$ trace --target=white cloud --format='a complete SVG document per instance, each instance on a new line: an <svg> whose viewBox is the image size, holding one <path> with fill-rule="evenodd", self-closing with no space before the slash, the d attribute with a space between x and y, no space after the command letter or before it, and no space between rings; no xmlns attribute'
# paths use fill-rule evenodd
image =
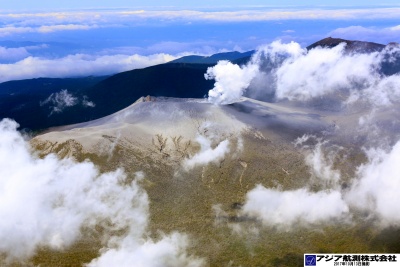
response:
<svg viewBox="0 0 400 267"><path fill-rule="evenodd" d="M306 165L310 167L310 173L312 177L317 182L321 182L327 188L334 187L332 188L337 188L341 175L339 171L333 168L334 162L335 157L337 156L336 149L332 149L333 146L332 145L330 153L327 152L328 142L315 137L316 136L304 135L298 138L294 142L295 146L301 146L304 151L305 157L305 161ZM312 150L308 145L302 145L309 140L314 140L318 143L312 146Z"/></svg>
<svg viewBox="0 0 400 267"><path fill-rule="evenodd" d="M242 209L243 214L257 217L266 225L288 228L296 225L309 224L326 223L336 219L343 219L348 216L349 208L345 201L342 199L342 195L337 191L329 191L311 192L306 189L301 189L289 191L282 191L273 189L269 189L259 185L247 193L246 197L246 201Z"/></svg>
<svg viewBox="0 0 400 267"><path fill-rule="evenodd" d="M58 78L79 76L102 75L107 75L129 70L138 68L142 68L154 65L165 63L177 58L167 54L157 54L146 56L136 55L111 55L97 56L81 54L76 54L60 58L52 59L48 59L30 56L12 64L0 64L0 82L41 77Z"/></svg>
<svg viewBox="0 0 400 267"><path fill-rule="evenodd" d="M294 20L325 20L329 19L338 20L367 19L397 19L400 15L400 8L361 8L357 9L353 8L349 9L342 8L334 9L315 8L311 9L304 8L268 9L260 7L261 8L250 10L214 11L184 10L135 10L129 9L121 11L119 10L94 10L33 13L16 13L0 14L0 19L10 24L15 24L26 25L25 21L35 25L76 24L94 25L101 22L101 25L126 25L126 23L135 23L146 20L162 20L165 22L182 21L182 20L191 22L200 21L244 22L249 21Z"/></svg>
<svg viewBox="0 0 400 267"><path fill-rule="evenodd" d="M370 19L385 18L396 18L400 13L400 8L375 8L373 9L305 9L267 10L245 10L226 12L211 12L189 11L174 11L170 12L166 11L161 11L145 12L137 15L143 17L160 17L172 19L173 18L191 18L191 20L235 21L266 21L270 20L313 19L313 20L318 19L324 20L329 19L335 19L339 20L346 19L357 19L366 18Z"/></svg>
<svg viewBox="0 0 400 267"><path fill-rule="evenodd" d="M94 107L96 106L94 102L93 101L89 101L87 97L88 96L84 96L82 101L82 105L86 107Z"/></svg>
<svg viewBox="0 0 400 267"><path fill-rule="evenodd" d="M310 167L311 183L322 185L322 190L316 192L308 189L308 185L296 190L288 190L270 189L260 185L246 193L246 201L241 211L243 215L252 216L262 221L264 225L276 227L283 229L288 230L296 226L307 226L315 224L338 222L347 222L351 218L350 205L346 202L340 189L339 182L341 175L339 171L333 169L333 160L337 153L327 153L326 150L327 143L313 136L305 135L295 140L294 145L301 146L305 157L305 164ZM313 145L306 145L308 141L317 142Z"/></svg>
<svg viewBox="0 0 400 267"><path fill-rule="evenodd" d="M375 79L377 64L377 54L364 54L344 55L345 44L341 44L331 49L320 48L316 48L301 56L288 59L276 70L277 84L276 95L278 99L287 98L290 100L306 100L324 95L334 91L339 91L343 89L355 88L361 85L369 84L371 79Z"/></svg>
<svg viewBox="0 0 400 267"><path fill-rule="evenodd" d="M258 66L254 64L250 64L242 68L237 65L225 60L217 62L219 63L216 66L208 68L206 73L205 78L209 80L215 79L215 84L213 89L209 91L208 96L209 94L208 100L213 103L218 104L229 104L234 102L238 100L242 96L245 89L249 86L251 81L257 74L258 70Z"/></svg>
<svg viewBox="0 0 400 267"><path fill-rule="evenodd" d="M101 174L91 162L77 163L70 159L59 160L55 155L49 155L42 159L31 154L29 145L16 130L17 124L13 121L5 119L0 122L0 218L0 240L1 265L30 259L39 247L49 247L55 250L63 250L77 241L85 235L80 231L86 227L92 228L100 224L104 229L104 246L99 257L91 262L89 266L109 266L110 260L114 260L112 266L117 262L119 266L202 266L205 261L188 255L186 249L188 242L187 237L178 233L163 236L155 241L146 237L146 229L149 217L149 202L146 192L137 184L143 177L143 173L137 173L133 182L128 183L123 169ZM113 235L118 229L122 235Z"/></svg>
<svg viewBox="0 0 400 267"><path fill-rule="evenodd" d="M60 91L55 93L50 94L50 96L46 99L45 100L40 102L40 106L46 106L50 109L50 113L49 116L50 116L55 113L60 113L64 111L64 109L80 104L84 107L95 107L95 103L91 101L88 100L87 96L83 96L82 100L75 96L66 89L64 89Z"/></svg>
<svg viewBox="0 0 400 267"><path fill-rule="evenodd" d="M48 33L57 31L74 30L86 30L98 28L98 26L96 25L80 25L72 24L69 24L65 25L58 25L42 26L38 28L37 29L38 32L43 33Z"/></svg>
<svg viewBox="0 0 400 267"><path fill-rule="evenodd" d="M224 140L218 143L216 147L212 148L212 140L202 135L197 135L196 141L199 143L201 147L199 152L190 158L185 160L183 163L183 167L187 170L189 170L199 165L205 165L214 162L218 162L224 158L225 154L229 152L229 140Z"/></svg>
<svg viewBox="0 0 400 267"><path fill-rule="evenodd" d="M135 182L128 186L123 186L126 176L121 169L110 173L100 174L91 162L75 163L71 159L59 160L52 154L41 160L29 154L29 147L20 134L15 130L18 124L9 120L2 120L0 124L0 204L1 230L0 237L3 241L0 245L0 251L6 253L9 258L23 259L32 256L38 246L49 246L54 249L61 249L69 246L79 238L81 226L92 226L104 219L108 219L115 223L115 228L120 229L127 226L137 227L138 231L143 231L146 224L147 208L148 202L146 194L142 192ZM106 199L118 199L115 201L106 201Z"/></svg>
<svg viewBox="0 0 400 267"><path fill-rule="evenodd" d="M96 25L83 25L71 24L67 24L65 25L49 25L37 27L23 27L11 26L1 27L0 30L0 36L2 37L14 34L31 33L50 33L58 31L63 31L82 30L86 30L98 28L98 26Z"/></svg>
<svg viewBox="0 0 400 267"><path fill-rule="evenodd" d="M2 47L0 45L0 62L9 61L15 61L20 60L29 56L30 54L25 47L12 48Z"/></svg>
<svg viewBox="0 0 400 267"><path fill-rule="evenodd" d="M367 163L360 166L357 171L357 178L350 190L346 195L346 200L354 206L363 210L366 210L377 216L383 226L392 225L400 226L400 167L399 163L400 157L400 141L393 146L392 151L387 152L381 149L371 149L366 152L369 159Z"/></svg>
<svg viewBox="0 0 400 267"><path fill-rule="evenodd" d="M334 93L349 97L347 103L357 100L368 101L376 106L388 105L400 99L400 75L385 76L380 72L381 64L400 59L400 46L388 46L380 52L366 53L348 53L345 49L345 42L331 49L318 47L308 51L296 43L282 44L279 40L269 45L260 47L246 66L240 66L221 62L208 71L206 78L216 78L215 88L209 91L209 100L214 103L227 104L238 100L248 88L248 84L258 79L262 81L268 80L249 90L259 90L258 94L274 92L277 100L286 99L304 101ZM211 75L214 69L218 70L217 75Z"/></svg>
<svg viewBox="0 0 400 267"><path fill-rule="evenodd" d="M259 48L253 56L248 64L241 66L225 61L221 61L215 66L208 69L205 75L205 79L215 79L216 81L213 89L209 91L209 102L217 104L229 104L239 100L253 80L258 78L263 81L267 78L262 77L265 73L262 66L265 61L272 67L278 67L287 55L289 55L295 58L299 57L304 51L299 44L292 42L288 44L282 44L279 40L268 45ZM274 86L273 78L271 83L263 83L265 91L269 91L268 86Z"/></svg>
<svg viewBox="0 0 400 267"><path fill-rule="evenodd" d="M387 43L396 41L400 41L400 26L398 26L383 28L369 27L371 28L360 26L351 26L343 28L339 28L332 31L327 35L329 36L338 37L351 40L369 41L370 40L379 40L383 43Z"/></svg>
<svg viewBox="0 0 400 267"><path fill-rule="evenodd" d="M372 148L366 151L368 161L358 167L354 177L348 181L349 188L342 189L339 183L340 172L332 168L333 164L332 160L324 149L326 142L317 141L317 145L303 147L314 148L306 153L305 162L310 167L311 175L323 182L321 191L314 192L308 189L309 185L299 189L286 191L266 188L260 185L246 193L246 201L241 211L242 215L252 216L262 221L264 225L276 227L288 230L296 226L307 226L320 223L341 222L348 222L353 217L368 214L368 218L381 227L400 226L400 197L398 193L400 189L400 168L398 163L400 159L400 140L388 151L378 148ZM308 135L297 140L296 144L302 144L310 139Z"/></svg>
<svg viewBox="0 0 400 267"><path fill-rule="evenodd" d="M50 116L54 113L58 113L62 112L65 108L75 106L78 102L78 98L69 93L68 90L64 89L59 92L55 93L52 93L47 99L40 103L41 106L49 104L50 106L51 111Z"/></svg>
<svg viewBox="0 0 400 267"><path fill-rule="evenodd" d="M2 37L13 34L18 34L31 32L35 31L30 27L21 27L7 26L5 27L1 27L0 30L0 36Z"/></svg>
<svg viewBox="0 0 400 267"><path fill-rule="evenodd" d="M150 240L140 244L135 238L128 235L123 239L118 241L118 247L105 249L101 255L85 266L92 267L124 266L151 267L171 266L184 267L197 267L204 266L205 264L204 260L186 255L186 249L188 245L188 240L186 236L178 233L172 233L171 235L165 236L157 242Z"/></svg>

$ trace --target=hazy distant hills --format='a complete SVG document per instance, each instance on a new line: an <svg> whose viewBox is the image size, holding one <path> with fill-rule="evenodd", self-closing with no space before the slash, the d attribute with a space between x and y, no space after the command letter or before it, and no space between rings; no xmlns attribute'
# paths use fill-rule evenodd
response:
<svg viewBox="0 0 400 267"><path fill-rule="evenodd" d="M96 77L57 79L44 78L5 82L0 84L0 118L8 117L14 119L21 124L21 128L28 128L32 130L44 129L49 127L83 122L103 117L118 111L130 105L142 96L146 95L185 98L202 98L206 96L209 90L213 88L214 81L204 79L208 67L214 66L220 60L228 60L237 64L244 64L248 62L254 51L249 51L244 53L236 52L219 53L208 57L196 56L186 56L165 64L120 73L107 77ZM368 53L384 50L385 45L367 42L353 41L335 38L326 38L306 47L312 49L319 46L332 48L343 42L347 44L346 48L349 52ZM382 74L391 75L400 71L400 61L386 61L382 66ZM62 97L71 102L66 104ZM62 90L67 90L61 94Z"/></svg>
<svg viewBox="0 0 400 267"><path fill-rule="evenodd" d="M253 50L251 51L241 53L236 51L232 52L221 53L215 54L211 56L205 57L207 56L198 56L194 55L190 56L185 56L183 57L170 62L171 63L183 63L204 64L217 64L219 60L239 61L248 60L255 51Z"/></svg>

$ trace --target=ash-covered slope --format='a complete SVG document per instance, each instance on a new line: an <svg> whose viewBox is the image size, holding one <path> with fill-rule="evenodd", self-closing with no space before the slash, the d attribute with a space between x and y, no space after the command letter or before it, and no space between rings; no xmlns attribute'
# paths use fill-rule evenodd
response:
<svg viewBox="0 0 400 267"><path fill-rule="evenodd" d="M241 214L241 207L244 203L246 193L260 183L272 185L279 181L286 188L297 188L307 179L307 172L300 153L290 143L298 134L318 132L324 129L333 129L324 117L299 109L293 109L289 106L265 103L245 98L239 102L229 106L219 106L209 103L203 99L183 99L146 97L139 100L127 108L109 116L90 122L65 127L34 138L30 142L42 156L55 153L61 158L72 157L80 161L92 161L103 171L111 171L121 167L130 175L139 171L144 173L145 179L140 183L148 194L150 203L150 213L149 232L155 234L158 230L168 234L175 231L189 235L192 246L191 253L203 259L206 266L223 266L232 261L242 265L265 264L285 255L285 253L272 253L273 244L267 240L273 236L277 239L279 235L262 233L259 240L251 244L264 252L255 254L245 248L247 241L239 236L233 236L226 224L238 227L251 227L257 220ZM82 240L88 245L79 248L87 255L95 254L99 246L95 241ZM50 253L45 250L37 255L35 263L45 265L47 260L43 253ZM61 262L68 262L68 250L53 256ZM78 256L74 262L85 261ZM280 238L292 239L291 234ZM294 264L299 263L295 258Z"/></svg>
<svg viewBox="0 0 400 267"><path fill-rule="evenodd" d="M152 145L151 138L159 134L167 138L179 136L194 143L197 135L201 134L201 127L215 127L216 133L219 137L237 136L244 131L250 131L250 129L262 129L278 136L284 133L288 137L293 138L303 133L310 133L321 130L329 126L328 119L321 115L314 113L310 110L292 107L286 103L268 103L245 98L238 102L228 106L220 106L211 104L205 99L196 99L155 97L147 96L139 99L133 104L126 108L111 115L93 121L55 128L49 133L36 137L34 142L41 140L51 140L55 143L62 143L72 139L81 143L88 151L93 149L96 154L95 148L101 146L95 142L101 142L104 136L110 136L135 143L144 149ZM103 141L110 142L106 137ZM169 146L173 145L170 141Z"/></svg>
<svg viewBox="0 0 400 267"><path fill-rule="evenodd" d="M368 107L359 106L335 112L303 107L291 102L268 103L246 98L229 105L214 105L202 99L186 99L148 97L140 99L125 109L106 117L90 122L63 127L34 138L30 142L42 156L55 153L61 158L72 157L79 161L92 161L104 171L111 171L121 167L129 174L142 171L145 177L140 183L149 195L149 234L162 230L166 235L175 231L187 234L192 242L191 253L203 259L204 266L223 266L233 262L238 265L262 265L273 266L283 261L287 266L298 266L302 264L302 254L310 250L366 252L391 252L400 250L397 243L390 243L392 236L399 236L397 230L384 230L376 225L386 222L395 227L397 219L381 212L379 208L365 208L362 203L355 200L365 191L356 186L370 179L362 172L376 163L362 147L377 145L373 142L375 134L386 137L388 142L396 142L398 135L392 125L395 112L386 109L376 110L372 118ZM85 239L79 249L87 255L97 254L98 242ZM356 127L362 118L368 118L368 125L379 125L379 133L364 125L365 129ZM34 263L46 265L48 250L41 250ZM68 249L53 256L61 262L68 262ZM372 191L372 197L378 201L382 201L379 191ZM73 259L77 262L84 260L78 256Z"/></svg>

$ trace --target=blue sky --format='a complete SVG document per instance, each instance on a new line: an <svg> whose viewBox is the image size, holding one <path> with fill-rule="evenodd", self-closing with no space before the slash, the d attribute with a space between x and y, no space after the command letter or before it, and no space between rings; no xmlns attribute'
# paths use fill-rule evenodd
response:
<svg viewBox="0 0 400 267"><path fill-rule="evenodd" d="M25 0L15 0L11 1L5 0L0 1L2 9L42 9L85 8L111 8L126 7L130 8L135 7L168 7L184 8L215 7L250 6L288 6L286 5L295 6L356 6L379 5L399 5L399 2L395 0L386 0L378 2L375 0L351 0L353 1L337 0L324 1L316 0L301 1L291 0L249 0L245 1L231 0L206 0L198 1L176 0L162 1L164 0L149 0L145 1L133 0L115 0L111 1L107 0L71 0L65 1L43 0L39 1Z"/></svg>
<svg viewBox="0 0 400 267"><path fill-rule="evenodd" d="M72 75L68 70L59 74L49 73L55 69L48 61L58 63L61 59L64 65L68 62L76 68L73 59L85 60L94 64L112 62L111 57L117 57L124 68L106 68L100 73L97 67L90 71L90 66L75 75L100 74L116 72L134 67L146 66L145 58L153 57L147 65L163 62L154 61L154 55L167 54L169 59L189 54L207 55L227 51L248 51L278 39L284 42L294 41L306 46L328 36L376 42L385 44L391 41L400 42L400 5L391 0L376 5L376 1L325 1L322 6L321 1L303 1L301 6L294 1L263 1L259 0L237 1L208 0L195 2L191 1L128 1L124 0L104 1L85 0L55 1L24 1L20 0L8 1L0 0L0 82L5 80L11 65L15 66L15 70L25 64L49 64L48 72L44 71L39 75ZM130 57L134 55L141 56L141 64L129 65L122 56ZM28 74L33 71L26 69Z"/></svg>

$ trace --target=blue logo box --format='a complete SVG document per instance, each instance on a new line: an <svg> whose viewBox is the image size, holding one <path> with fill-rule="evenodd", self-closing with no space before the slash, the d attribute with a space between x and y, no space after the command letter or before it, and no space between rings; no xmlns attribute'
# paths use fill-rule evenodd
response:
<svg viewBox="0 0 400 267"><path fill-rule="evenodd" d="M305 255L304 258L305 262L305 266L316 266L316 255Z"/></svg>

